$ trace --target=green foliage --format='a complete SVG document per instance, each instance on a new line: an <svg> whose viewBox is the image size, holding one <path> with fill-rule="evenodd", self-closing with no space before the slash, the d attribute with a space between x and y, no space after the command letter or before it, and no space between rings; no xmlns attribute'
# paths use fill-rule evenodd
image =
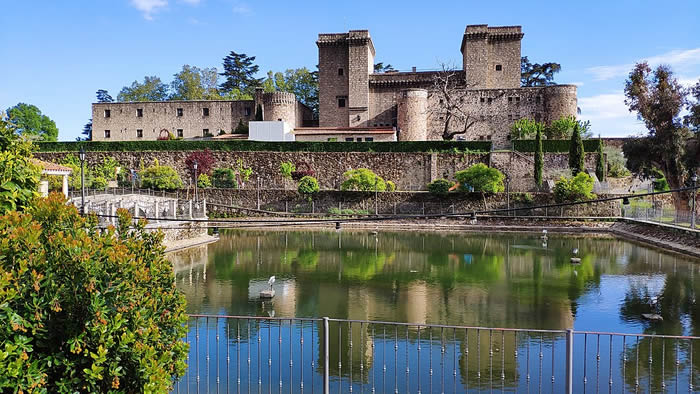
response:
<svg viewBox="0 0 700 394"><path fill-rule="evenodd" d="M559 72L562 66L558 63L550 62L541 64L535 63L530 63L529 58L526 56L521 58L521 85L525 87L542 86L547 86L556 84L553 80L554 74Z"/></svg>
<svg viewBox="0 0 700 394"><path fill-rule="evenodd" d="M427 184L427 188L430 193L438 195L444 195L448 194L450 187L454 186L454 182L446 179L437 179Z"/></svg>
<svg viewBox="0 0 700 394"><path fill-rule="evenodd" d="M93 178L92 184L92 188L99 190L105 190L108 184L108 181L102 176L97 176Z"/></svg>
<svg viewBox="0 0 700 394"><path fill-rule="evenodd" d="M30 141L16 134L12 125L6 122L0 114L0 170L0 215L9 211L25 209L38 195L37 191L40 180L41 169L31 161L33 147ZM0 294L2 291L0 286Z"/></svg>
<svg viewBox="0 0 700 394"><path fill-rule="evenodd" d="M391 192L397 191L396 190L396 186L394 182L389 180L386 181L386 187L387 185L386 191Z"/></svg>
<svg viewBox="0 0 700 394"><path fill-rule="evenodd" d="M113 142L97 141L63 142L45 142L37 144L41 152L78 152L83 145L89 152L147 151L191 151L209 149L213 151L261 151L284 152L431 152L444 153L463 152L470 153L489 152L491 148L491 141L414 141L392 142L364 142L360 144L353 142L278 142L240 141L191 141L180 140L176 141L117 141ZM566 147L563 151L568 151L568 141L545 141L545 152L549 142L564 142ZM526 143L530 141L514 141L514 143Z"/></svg>
<svg viewBox="0 0 700 394"><path fill-rule="evenodd" d="M122 88L117 97L117 101L122 102L153 101L162 101L167 100L169 96L168 87L159 77L153 76L145 76L142 84L137 81L134 81L131 86L126 86Z"/></svg>
<svg viewBox="0 0 700 394"><path fill-rule="evenodd" d="M213 171L212 178L213 182L213 186L217 188L237 188L238 185L236 179L235 172L230 168L218 168Z"/></svg>
<svg viewBox="0 0 700 394"><path fill-rule="evenodd" d="M591 138L590 127L590 121L585 122L578 120L573 116L566 116L553 121L551 124L544 129L544 134L547 139L560 140L570 139L572 135L575 126L578 126L582 138Z"/></svg>
<svg viewBox="0 0 700 394"><path fill-rule="evenodd" d="M511 140L522 140L530 138L535 135L538 130L542 130L544 128L544 124L527 118L522 118L517 120L511 125L510 130Z"/></svg>
<svg viewBox="0 0 700 394"><path fill-rule="evenodd" d="M366 168L361 168L359 169L349 170L343 174L345 180L341 185L341 190L346 191L352 190L357 191L385 191L387 186L383 178L377 175L372 171Z"/></svg>
<svg viewBox="0 0 700 394"><path fill-rule="evenodd" d="M297 99L302 103L310 108L316 113L318 112L318 94L319 88L317 71L312 72L305 67L296 69L287 69L284 73L280 72L273 73L272 71L268 71L267 78L263 83L263 87L266 92L271 92L278 91L294 93Z"/></svg>
<svg viewBox="0 0 700 394"><path fill-rule="evenodd" d="M654 181L652 182L654 191L666 191L670 190L670 186L662 171L654 167L648 172L648 177Z"/></svg>
<svg viewBox="0 0 700 394"><path fill-rule="evenodd" d="M20 103L7 109L7 121L12 127L15 132L34 140L48 142L57 141L58 131L55 122L41 112L38 107L30 104L23 103Z"/></svg>
<svg viewBox="0 0 700 394"><path fill-rule="evenodd" d="M248 134L249 132L249 128L248 124L243 122L242 119L239 119L239 123L233 131L234 134Z"/></svg>
<svg viewBox="0 0 700 394"><path fill-rule="evenodd" d="M80 162L78 157L72 154L68 154L70 155L65 156L61 164L68 167L72 169L72 172L68 180L70 188L76 190L80 190L81 186L81 167ZM86 166L84 171L85 173L85 180L84 184L85 188L91 188L94 176L90 168Z"/></svg>
<svg viewBox="0 0 700 394"><path fill-rule="evenodd" d="M281 176L286 179L291 179L292 177L292 172L296 171L296 166L291 162L284 161L286 162L280 162L280 167L279 171Z"/></svg>
<svg viewBox="0 0 700 394"><path fill-rule="evenodd" d="M208 188L212 187L212 183L210 177L206 174L203 173L198 176L197 182L197 186L200 188Z"/></svg>
<svg viewBox="0 0 700 394"><path fill-rule="evenodd" d="M174 190L182 187L183 183L176 170L171 167L159 165L158 161L156 160L153 165L148 167L139 174L141 179L141 186L144 188L159 190Z"/></svg>
<svg viewBox="0 0 700 394"><path fill-rule="evenodd" d="M104 157L101 163L94 168L94 172L95 176L99 176L104 178L106 180L116 180L117 172L116 174L117 169L120 165L114 158L110 156L111 157Z"/></svg>
<svg viewBox="0 0 700 394"><path fill-rule="evenodd" d="M569 152L571 143L570 140L552 140L544 139L542 142L543 152L550 153L560 153ZM537 148L536 140L532 139L533 140L519 140L513 141L513 150L521 152L536 152ZM587 140L583 140L584 150L587 152L595 152L601 142L599 139L589 139Z"/></svg>
<svg viewBox="0 0 700 394"><path fill-rule="evenodd" d="M596 175L601 182L605 181L606 173L607 173L606 169L605 158L603 150L603 145L602 140L598 148L597 152L596 169Z"/></svg>
<svg viewBox="0 0 700 394"><path fill-rule="evenodd" d="M112 97L108 92L107 90L103 89L98 89L96 92L96 97L98 102L102 103L107 102L112 102L114 101Z"/></svg>
<svg viewBox="0 0 700 394"><path fill-rule="evenodd" d="M317 179L311 176L304 176L299 182L297 189L298 193L309 198L314 194L319 192L320 188Z"/></svg>
<svg viewBox="0 0 700 394"><path fill-rule="evenodd" d="M537 187L541 187L543 183L543 170L544 160L542 140L542 129L538 128L536 132L536 140L535 138L536 148L534 160L534 176Z"/></svg>
<svg viewBox="0 0 700 394"><path fill-rule="evenodd" d="M626 168L626 160L620 149L614 147L606 146L604 149L604 153L606 154L607 162L607 176L615 178L627 177L627 176L631 175L630 171Z"/></svg>
<svg viewBox="0 0 700 394"><path fill-rule="evenodd" d="M259 66L255 64L255 56L248 56L243 53L238 53L231 51L223 60L223 71L220 75L226 79L221 86L221 90L225 93L238 92L241 94L251 97L253 96L255 88L261 85L262 79L254 78L259 70Z"/></svg>
<svg viewBox="0 0 700 394"><path fill-rule="evenodd" d="M238 177L238 178L242 184L248 181L253 172L251 167L245 166L242 160L237 158L236 163L235 170Z"/></svg>
<svg viewBox="0 0 700 394"><path fill-rule="evenodd" d="M329 214L334 215L368 215L371 213L367 210L359 209L342 209L342 210L338 208L330 208L328 211Z"/></svg>
<svg viewBox="0 0 700 394"><path fill-rule="evenodd" d="M477 163L465 170L462 170L455 173L455 177L460 185L460 190L467 191L469 186L471 186L475 192L494 193L503 192L505 189L503 181L505 177L504 174L495 168L489 167L482 163Z"/></svg>
<svg viewBox="0 0 700 394"><path fill-rule="evenodd" d="M581 172L585 172L585 152L578 124L574 124L573 131L569 148L569 166L571 170L572 176L575 176Z"/></svg>
<svg viewBox="0 0 700 394"><path fill-rule="evenodd" d="M174 79L171 83L171 93L170 100L221 100L222 98L218 90L218 74L216 68L207 68L201 69L195 66L184 65L179 73L174 74Z"/></svg>
<svg viewBox="0 0 700 394"><path fill-rule="evenodd" d="M568 178L562 177L555 183L554 192L554 197L556 202L569 202L584 201L592 199L596 197L592 192L594 184L593 178L584 172L580 172L574 177Z"/></svg>
<svg viewBox="0 0 700 394"><path fill-rule="evenodd" d="M527 192L517 192L511 194L511 197L514 202L528 205L532 204L534 201L533 195Z"/></svg>
<svg viewBox="0 0 700 394"><path fill-rule="evenodd" d="M13 212L0 218L0 256L0 348L0 392L169 392L176 378L185 374L188 345L183 340L187 332L184 296L174 286L173 266L163 255L162 233L145 231L145 222L139 222L130 230L131 218L125 210L119 210L119 229L99 230L96 217L81 218L75 207L67 205L62 195L53 192L47 199L40 199L24 214Z"/></svg>

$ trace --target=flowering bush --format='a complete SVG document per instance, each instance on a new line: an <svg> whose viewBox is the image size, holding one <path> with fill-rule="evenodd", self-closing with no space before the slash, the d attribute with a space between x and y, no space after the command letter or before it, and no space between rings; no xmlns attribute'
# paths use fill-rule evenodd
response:
<svg viewBox="0 0 700 394"><path fill-rule="evenodd" d="M47 199L38 199L25 213L11 212L0 218L0 291L0 392L106 392L116 390L127 392L168 392L175 378L184 375L187 346L182 340L186 333L184 325L186 318L184 296L175 288L172 265L164 258L161 233L144 231L145 222L141 221L130 229L132 219L125 210L118 210L119 225L102 231L98 230L96 217L82 218L74 206L67 206L62 195L53 192Z"/></svg>

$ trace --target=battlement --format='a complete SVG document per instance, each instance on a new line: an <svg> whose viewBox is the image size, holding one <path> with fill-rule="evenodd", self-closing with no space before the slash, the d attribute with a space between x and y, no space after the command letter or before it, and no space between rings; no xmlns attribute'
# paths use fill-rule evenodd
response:
<svg viewBox="0 0 700 394"><path fill-rule="evenodd" d="M263 103L267 105L272 104L283 104L294 105L296 102L296 98L294 94L289 92L282 92L278 91L276 92L269 92L263 94Z"/></svg>
<svg viewBox="0 0 700 394"><path fill-rule="evenodd" d="M460 49L460 51L464 54L466 44L468 40L482 40L486 39L488 41L520 41L524 36L521 26L496 26L490 27L485 24L481 25L468 25L465 29Z"/></svg>

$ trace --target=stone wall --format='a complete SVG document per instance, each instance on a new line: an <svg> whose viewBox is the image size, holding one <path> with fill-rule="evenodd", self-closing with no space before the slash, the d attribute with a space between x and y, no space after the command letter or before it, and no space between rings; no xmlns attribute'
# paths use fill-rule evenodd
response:
<svg viewBox="0 0 700 394"><path fill-rule="evenodd" d="M206 198L209 212L232 213L231 209L217 205L233 206L254 210L259 208L266 211L308 213L328 213L331 209L365 211L371 214L377 212L381 214L446 214L498 209L506 209L508 202L506 194L502 193L482 197L480 193L451 193L444 197L439 197L427 192L353 192L323 191L315 196L312 203L291 190L260 190L207 189L201 193L200 198ZM547 216L584 216L607 217L620 216L620 202L614 201L567 207L518 211L520 216L536 215ZM542 205L554 203L550 194L533 194L533 205ZM511 208L526 208L531 205L517 201L518 194L511 194L510 199Z"/></svg>
<svg viewBox="0 0 700 394"><path fill-rule="evenodd" d="M260 177L264 188L281 188L286 183L279 174L280 163L287 161L298 164L305 162L309 164L323 189L337 189L343 179L343 173L351 169L370 168L385 179L395 182L399 190L423 190L430 181L440 178L454 179L454 173L480 162L490 165L509 175L511 180L510 186L512 191L535 191L533 154L514 152L493 152L479 155L456 153L385 153L363 152L239 152L211 151L215 161L215 167L233 167L239 158L244 165L253 168L253 178L245 187L254 187L256 177ZM192 152L186 151L161 151L155 152L142 151L138 152L90 152L87 157L89 168L98 165L106 157L112 157L127 168L138 169L141 161L147 166L152 164L156 158L161 165L167 165L176 168L186 185L191 178L185 166L185 159ZM544 153L544 179L556 180L562 175L568 175L568 154ZM54 152L39 152L35 157L46 161L60 163L68 153ZM595 168L596 154L589 152L586 156L586 168L591 170Z"/></svg>
<svg viewBox="0 0 700 394"><path fill-rule="evenodd" d="M320 34L317 43L319 51L319 127L348 127L348 107L347 103L348 89L348 47L346 41L347 33L340 34ZM341 97L346 100L345 107L338 107L338 101Z"/></svg>
<svg viewBox="0 0 700 394"><path fill-rule="evenodd" d="M470 25L466 27L462 42L461 49L463 57L463 68L466 73L466 81L469 86L480 88L520 88L520 80L521 40L523 36L520 26L508 26L490 27L486 25Z"/></svg>

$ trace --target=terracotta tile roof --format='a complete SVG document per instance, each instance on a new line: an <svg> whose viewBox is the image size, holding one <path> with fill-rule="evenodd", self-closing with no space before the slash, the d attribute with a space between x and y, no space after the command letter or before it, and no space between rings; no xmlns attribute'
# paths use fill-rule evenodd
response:
<svg viewBox="0 0 700 394"><path fill-rule="evenodd" d="M53 171L72 172L72 168L64 166L57 164L36 159L33 158L32 161L35 165L39 166L45 171Z"/></svg>

